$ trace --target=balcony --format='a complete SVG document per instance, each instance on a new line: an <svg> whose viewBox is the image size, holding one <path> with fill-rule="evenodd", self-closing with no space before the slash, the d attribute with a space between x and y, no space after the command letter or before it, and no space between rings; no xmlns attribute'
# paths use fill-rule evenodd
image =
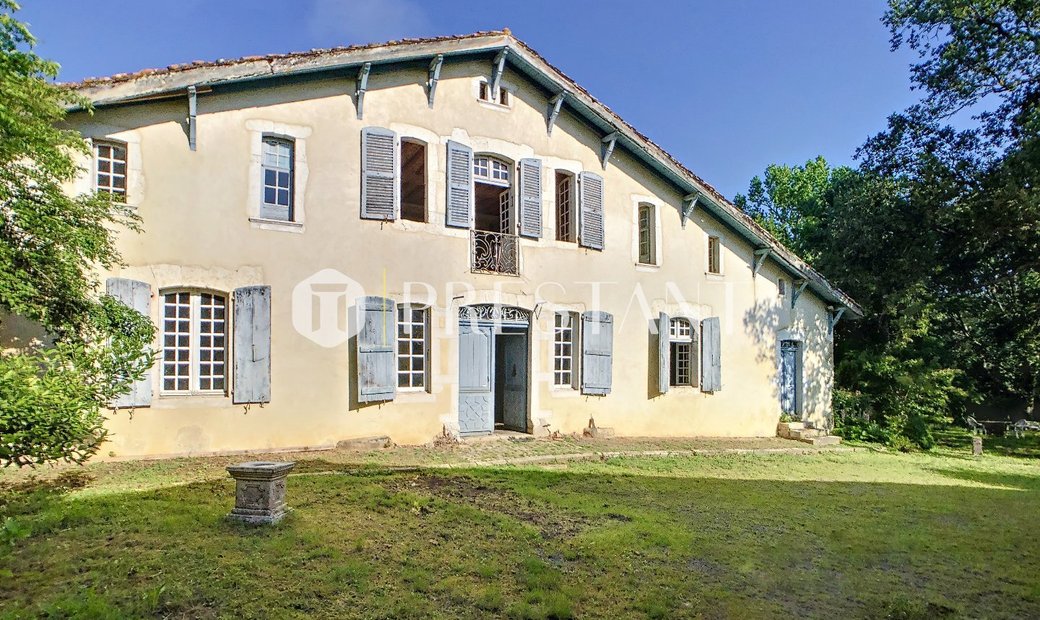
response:
<svg viewBox="0 0 1040 620"><path fill-rule="evenodd" d="M477 230L471 230L471 270L476 273L485 273L515 275L519 275L519 241L516 235Z"/></svg>

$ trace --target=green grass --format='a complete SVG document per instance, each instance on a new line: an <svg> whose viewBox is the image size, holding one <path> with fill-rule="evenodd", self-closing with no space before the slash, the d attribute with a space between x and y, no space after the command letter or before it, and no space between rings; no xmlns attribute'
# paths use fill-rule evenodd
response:
<svg viewBox="0 0 1040 620"><path fill-rule="evenodd" d="M1040 617L1040 460L992 455L973 460L960 443L933 454L898 454L867 451L793 455L759 454L576 461L545 467L503 467L399 472L316 458L304 462L288 484L292 515L280 525L264 529L226 522L234 484L206 459L91 467L92 481L70 473L40 481L17 476L0 479L0 617L386 618L753 617L797 616L903 618Z"/></svg>

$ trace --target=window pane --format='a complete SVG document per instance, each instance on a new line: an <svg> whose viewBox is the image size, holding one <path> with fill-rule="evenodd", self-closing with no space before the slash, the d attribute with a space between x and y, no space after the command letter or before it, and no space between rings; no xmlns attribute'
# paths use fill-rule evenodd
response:
<svg viewBox="0 0 1040 620"><path fill-rule="evenodd" d="M572 352L573 333L571 313L560 312L555 315L554 346L554 385L561 387L573 387L572 367L573 363Z"/></svg>
<svg viewBox="0 0 1040 620"><path fill-rule="evenodd" d="M427 309L414 307L403 304L398 306L398 387L425 387L425 359L427 348L427 343L425 339L425 325L427 313Z"/></svg>

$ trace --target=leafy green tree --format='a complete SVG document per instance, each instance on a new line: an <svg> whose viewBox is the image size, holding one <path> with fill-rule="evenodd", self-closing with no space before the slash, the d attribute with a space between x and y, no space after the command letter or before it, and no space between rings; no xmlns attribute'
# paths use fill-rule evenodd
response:
<svg viewBox="0 0 1040 620"><path fill-rule="evenodd" d="M735 204L753 217L779 240L807 260L812 261L817 258L811 239L819 225L819 217L824 206L825 194L831 188L832 175L843 175L849 173L847 168L831 169L822 156L807 162L802 166L769 165L762 177L756 176L751 179L747 195L739 194L734 199Z"/></svg>
<svg viewBox="0 0 1040 620"><path fill-rule="evenodd" d="M18 315L45 328L51 342L0 352L0 464L18 466L60 460L83 462L98 450L106 435L101 412L108 402L140 378L153 359L147 347L154 334L148 319L99 292L98 269L119 265L114 229L138 229L138 219L129 208L100 195L69 196L64 189L79 173L76 156L89 154L80 134L58 128L68 105L88 105L68 89L48 81L57 76L58 66L39 57L32 51L35 41L25 25L13 18L18 6L11 0L0 0L0 151L0 317Z"/></svg>
<svg viewBox="0 0 1040 620"><path fill-rule="evenodd" d="M744 206L837 283L867 307L867 319L846 323L836 342L836 414L848 413L849 431L929 446L932 429L960 410L967 399L1026 398L1032 411L1040 402L1040 166L1040 4L1032 0L891 0L883 21L891 29L893 49L905 45L920 55L910 71L915 87L924 93L919 103L889 117L886 130L868 139L858 151L859 169L838 175L813 168L769 167L765 181L753 180Z"/></svg>
<svg viewBox="0 0 1040 620"><path fill-rule="evenodd" d="M870 139L859 151L865 169L900 177L912 185L912 199L930 213L937 236L937 263L933 286L942 301L943 329L965 375L965 385L981 398L1012 396L1026 399L1032 412L1040 402L1040 297L1036 283L1040 277L1040 15L1040 4L1030 0L892 0L884 19L892 33L893 46L904 45L919 53L919 61L910 68L914 84L925 93L919 104L889 118L889 129ZM974 122L952 124L968 112Z"/></svg>

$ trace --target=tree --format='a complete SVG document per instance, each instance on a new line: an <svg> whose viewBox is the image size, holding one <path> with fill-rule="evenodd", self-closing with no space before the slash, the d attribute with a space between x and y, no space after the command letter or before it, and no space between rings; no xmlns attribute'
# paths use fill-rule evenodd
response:
<svg viewBox="0 0 1040 620"><path fill-rule="evenodd" d="M751 214L773 221L769 228L792 237L792 246L867 307L867 319L848 323L836 342L836 413L857 412L850 420L869 418L876 435L907 438L926 447L933 429L970 399L1026 398L1032 412L1040 402L1040 169L1040 5L1033 0L891 0L883 21L891 29L893 49L906 45L920 56L910 70L914 86L924 94L918 103L888 118L888 129L868 139L857 152L858 169L838 177L811 168L769 167L765 182L753 180L745 204ZM775 191L775 187L812 187L812 191ZM789 181L807 176L821 181L818 185Z"/></svg>
<svg viewBox="0 0 1040 620"><path fill-rule="evenodd" d="M114 229L138 230L138 218L128 207L100 194L69 196L63 188L79 174L75 157L89 153L80 134L58 128L68 105L88 105L67 88L48 82L57 76L58 66L39 57L32 51L35 41L26 26L13 18L18 6L11 0L0 0L0 161L0 317L16 315L35 322L44 328L53 342L0 352L0 464L18 466L60 460L82 462L95 453L106 436L101 412L108 402L142 376L153 357L147 347L154 334L148 318L99 293L98 269L119 265Z"/></svg>
<svg viewBox="0 0 1040 620"><path fill-rule="evenodd" d="M747 195L739 194L734 199L735 204L749 214L788 247L810 262L817 258L810 238L815 234L826 193L830 188L833 175L843 175L849 172L847 168L831 169L822 156L807 162L803 166L769 165L762 177L752 177Z"/></svg>
<svg viewBox="0 0 1040 620"><path fill-rule="evenodd" d="M764 188L765 193L752 202L769 206L754 214L773 230L789 230L793 238L792 247L813 261L813 265L862 304L867 314L863 319L846 323L836 334L835 351L835 412L839 428L846 436L930 446L934 441L930 430L947 419L950 402L962 396L954 381L959 375L944 352L937 328L938 314L929 286L935 243L927 218L909 199L907 183L850 168L831 169L821 157L801 167L769 166L763 182L753 178L748 196L753 198L756 187ZM790 227L785 220L798 222Z"/></svg>
<svg viewBox="0 0 1040 620"><path fill-rule="evenodd" d="M933 285L943 302L944 326L970 388L980 398L1011 396L1027 399L1031 413L1040 403L1040 297L1036 283L1040 277L1040 13L1040 5L1031 0L893 0L883 20L891 30L893 47L904 45L919 53L919 61L911 67L912 82L925 94L919 103L889 119L888 130L868 140L858 153L865 168L885 175L904 177L913 187L913 200L931 213L937 240L938 265ZM973 121L964 129L951 125L963 111L971 111Z"/></svg>

